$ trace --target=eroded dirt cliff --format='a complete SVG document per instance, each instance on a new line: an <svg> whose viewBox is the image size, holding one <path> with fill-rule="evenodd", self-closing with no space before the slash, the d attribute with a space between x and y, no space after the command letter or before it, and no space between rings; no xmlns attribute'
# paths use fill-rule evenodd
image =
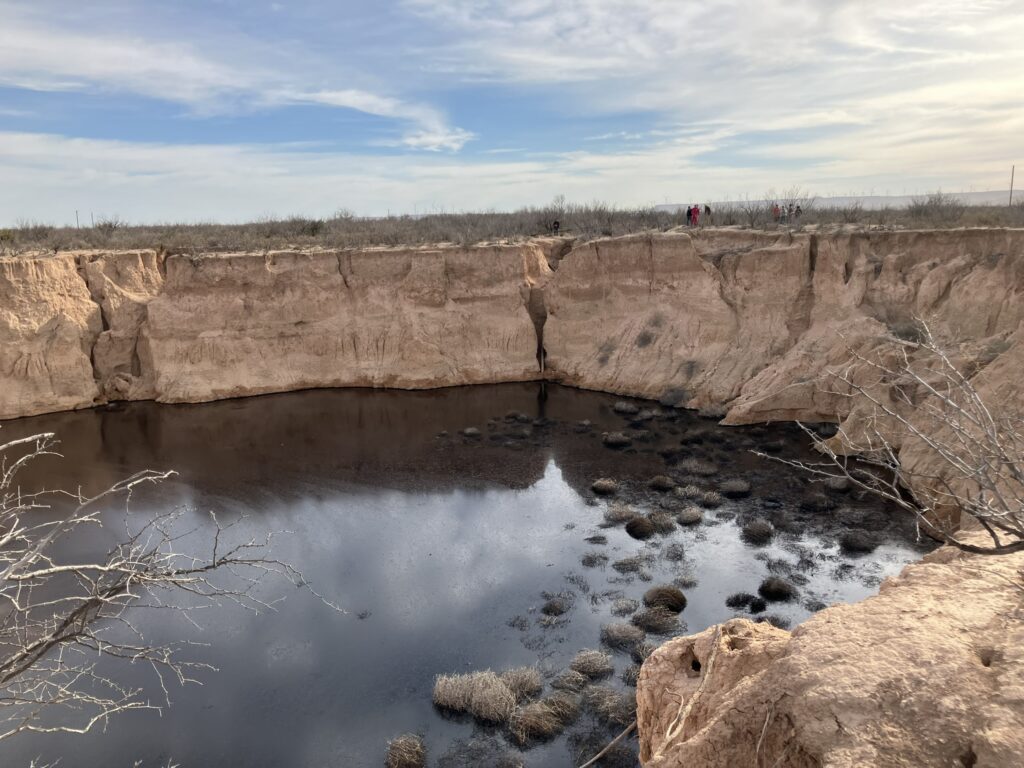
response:
<svg viewBox="0 0 1024 768"><path fill-rule="evenodd" d="M548 378L589 388L648 397L724 415L727 424L779 420L842 421L850 414L850 401L821 387L821 375L886 334L912 331L914 317L926 317L943 335L971 348L971 357L996 371L1022 356L1019 326L1024 315L1024 230L877 232L824 235L709 230L609 238L571 248L572 240L548 238L518 245L168 256L152 252L52 254L0 259L0 419L90 405L110 398L191 402L311 387L374 386L416 388ZM1001 375L990 386L1016 397L1018 386Z"/></svg>
<svg viewBox="0 0 1024 768"><path fill-rule="evenodd" d="M643 665L637 691L641 757L646 768L761 766L829 766L840 768L867 766L965 766L1011 768L1024 757L1024 554L996 557L972 556L944 547L884 582L878 595L853 605L838 605L816 614L791 633L741 619L663 644Z"/></svg>

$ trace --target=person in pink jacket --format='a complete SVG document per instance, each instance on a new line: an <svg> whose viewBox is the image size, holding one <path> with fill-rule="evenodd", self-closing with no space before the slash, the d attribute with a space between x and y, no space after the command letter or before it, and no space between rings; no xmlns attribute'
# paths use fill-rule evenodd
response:
<svg viewBox="0 0 1024 768"><path fill-rule="evenodd" d="M692 226L696 227L699 226L700 208L698 204L694 204L692 208Z"/></svg>

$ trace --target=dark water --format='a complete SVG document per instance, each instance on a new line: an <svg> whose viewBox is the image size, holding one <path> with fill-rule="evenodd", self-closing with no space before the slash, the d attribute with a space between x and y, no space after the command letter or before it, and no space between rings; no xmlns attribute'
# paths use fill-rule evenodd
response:
<svg viewBox="0 0 1024 768"><path fill-rule="evenodd" d="M754 592L765 575L779 573L799 584L799 600L769 607L776 621L796 625L824 604L857 600L875 592L880 581L926 550L914 542L911 522L869 501L839 494L823 497L798 471L753 456L748 449L767 446L788 457L807 456L806 436L791 427L723 428L689 413L667 413L644 423L633 448L617 452L602 446L600 433L630 426L612 408L615 397L557 387L503 385L425 392L313 391L188 406L140 404L6 422L0 438L9 439L40 431L58 432L66 458L41 460L22 481L81 486L95 491L140 468L175 468L180 476L133 499L133 515L186 503L191 522L202 527L211 508L225 520L245 512L245 531L290 530L274 554L300 567L317 590L349 612L337 614L308 593L275 581L267 586L269 597L288 595L275 612L255 615L230 607L205 616L201 632L166 617L141 620L153 641L185 637L211 645L189 651L190 658L215 664L219 671L200 675L204 685L172 686L169 710L123 714L105 731L82 736L26 735L0 745L0 766L61 759L60 766L206 766L379 766L388 739L407 730L424 733L433 765L490 765L493 756L466 756L465 744L513 749L498 732L437 712L430 702L436 674L536 664L551 675L563 670L578 649L599 646L600 625L613 621L609 605L615 597L639 598L649 586L682 580L689 602L681 617L691 633L737 614L723 602L734 591ZM753 495L706 512L704 524L640 542L619 527L601 528L606 501L594 498L589 486L596 477L613 476L624 483L622 495L644 510L682 503L646 486L654 474L683 475L678 462L695 455L720 468L705 486L738 476L751 482ZM565 736L517 754L528 767L574 765L569 739L594 727L586 715ZM609 567L584 568L580 557L597 550L613 560L647 552L653 558L642 576L625 577ZM767 547L744 544L738 524L757 515L772 516L787 527ZM850 524L868 529L883 543L870 555L851 557L840 553L837 538ZM575 602L565 621L545 628L538 612L544 593L571 592ZM121 666L118 679L137 685L156 685L147 669ZM679 562L663 556L670 543L682 544L686 556ZM597 532L609 537L602 547L584 541ZM478 439L457 434L470 425L483 431ZM617 673L632 663L627 655L616 654ZM605 741L619 729L600 729L592 738ZM529 422L505 418L509 411L527 414Z"/></svg>

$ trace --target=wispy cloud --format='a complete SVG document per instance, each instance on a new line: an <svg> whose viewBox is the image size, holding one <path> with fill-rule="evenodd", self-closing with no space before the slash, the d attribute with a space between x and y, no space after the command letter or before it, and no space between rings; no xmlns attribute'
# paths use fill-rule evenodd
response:
<svg viewBox="0 0 1024 768"><path fill-rule="evenodd" d="M184 42L166 42L149 35L115 35L98 30L78 31L47 22L37 14L25 14L9 4L0 4L6 16L0 28L0 86L39 91L127 92L181 104L201 114L299 104L313 104L394 119L407 125L397 145L415 149L459 151L474 134L449 124L443 112L424 104L355 88L305 89L302 77L266 66L252 66L250 55L244 65L212 56Z"/></svg>

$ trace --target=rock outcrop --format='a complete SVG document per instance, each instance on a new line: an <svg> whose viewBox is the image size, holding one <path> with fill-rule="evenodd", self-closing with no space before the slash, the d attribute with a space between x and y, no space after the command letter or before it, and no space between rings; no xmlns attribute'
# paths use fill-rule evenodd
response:
<svg viewBox="0 0 1024 768"><path fill-rule="evenodd" d="M791 633L740 619L664 644L642 666L637 693L641 759L646 768L761 766L824 766L858 768L862 766L965 766L1009 768L1021 764L1024 740L1024 554L991 557L966 555L944 547L884 582L878 595L853 605L838 605L818 613Z"/></svg>

